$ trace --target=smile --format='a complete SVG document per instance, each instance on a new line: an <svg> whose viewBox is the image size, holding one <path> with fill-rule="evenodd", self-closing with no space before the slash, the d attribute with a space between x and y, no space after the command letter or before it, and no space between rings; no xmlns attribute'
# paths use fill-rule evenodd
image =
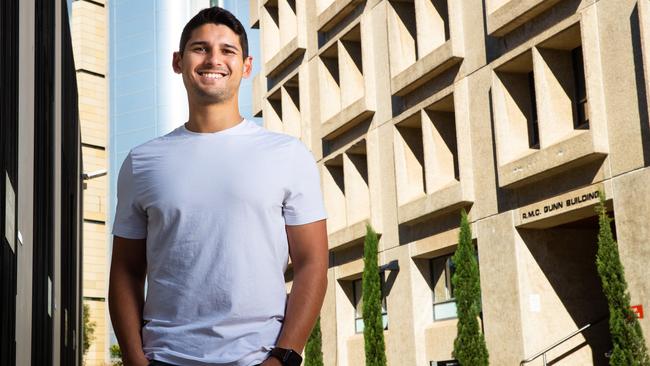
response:
<svg viewBox="0 0 650 366"><path fill-rule="evenodd" d="M223 78L227 76L227 74L222 72L201 72L203 71L197 73L200 75L211 79L219 79Z"/></svg>

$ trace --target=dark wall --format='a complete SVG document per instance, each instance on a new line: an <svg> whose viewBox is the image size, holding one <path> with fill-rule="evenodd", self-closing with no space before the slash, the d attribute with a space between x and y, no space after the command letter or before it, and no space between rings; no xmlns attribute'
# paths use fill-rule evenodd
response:
<svg viewBox="0 0 650 366"><path fill-rule="evenodd" d="M54 215L54 106L54 61L55 56L54 39L55 24L54 20L55 10L53 1L45 0L36 0L35 5L36 28L35 33L35 53L34 118L34 217L32 323L32 365L52 365L53 323L51 305L48 301L54 289L53 265L54 233L53 221Z"/></svg>
<svg viewBox="0 0 650 366"><path fill-rule="evenodd" d="M61 231L61 292L62 324L60 336L63 340L61 344L61 365L79 365L81 361L81 352L82 348L79 344L75 346L73 342L81 339L81 293L80 289L81 281L81 256L82 208L81 180L82 168L80 148L81 144L76 74L73 53L66 2L62 0L62 48L61 52L62 82L61 89L62 99L61 134L62 138L61 207L62 226Z"/></svg>
<svg viewBox="0 0 650 366"><path fill-rule="evenodd" d="M80 312L81 200L81 152L77 87L66 1L61 1L61 20L54 20L57 2L49 0L35 0L35 44L33 60L21 60L19 52L19 35L26 25L19 24L19 0L1 0L0 5L0 46L3 51L0 60L0 235L0 346L0 365L16 365L16 329L31 331L31 364L35 366L53 365L53 355L57 355L61 365L81 365L81 316ZM33 243L25 243L33 246L32 268L17 268L19 249L16 222L13 228L14 250L5 236L5 205L10 197L6 197L6 176L15 192L14 218L22 207L17 198L19 189L32 189L18 181L18 145L31 139L17 135L19 123L34 123L34 143L27 148L34 148L34 166L20 166L21 170L32 170L34 178L33 192L22 191L33 195ZM34 73L34 120L19 116L18 103L19 97L18 78L19 73ZM16 309L17 276L32 278L32 309ZM61 71L61 143L56 142L54 138L57 126L55 112L55 70ZM60 218L60 278L56 278L54 271L55 238L54 217ZM61 58L55 59L55 26L58 22L61 32ZM16 324L17 311L32 313L32 324ZM54 316L60 317L61 330L55 335L53 331ZM55 312L50 301L57 294L61 306ZM56 173L61 173L60 192L54 190ZM60 157L61 172L55 172L55 158ZM57 209L54 204L56 195L61 196L61 207ZM54 351L52 342L59 338L61 348ZM61 294L54 293L55 283L60 283ZM31 65L28 69L21 65Z"/></svg>
<svg viewBox="0 0 650 366"><path fill-rule="evenodd" d="M19 33L18 14L18 0L2 0L0 4L0 49L11 51L4 53L0 60L0 188L0 235L2 239L0 245L0 299L15 299L16 291L16 268L17 258L5 236L6 231L5 222L5 206L9 197L5 197L7 176L17 196L18 186L17 174L18 114L18 82L17 78L19 70L18 55L18 37ZM4 301L0 302L0 365L15 365L15 321L16 305L15 301ZM14 224L14 232L13 243L17 241L16 228ZM17 213L17 204L13 213L15 218Z"/></svg>

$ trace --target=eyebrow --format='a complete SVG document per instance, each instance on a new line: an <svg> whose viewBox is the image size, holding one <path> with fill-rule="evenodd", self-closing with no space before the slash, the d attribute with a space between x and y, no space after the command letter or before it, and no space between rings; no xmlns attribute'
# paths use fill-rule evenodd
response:
<svg viewBox="0 0 650 366"><path fill-rule="evenodd" d="M205 41L193 41L195 42L191 42L188 46L189 47L198 46L196 45L206 46L208 43Z"/></svg>
<svg viewBox="0 0 650 366"><path fill-rule="evenodd" d="M188 47L199 46L207 46L209 45L207 41L194 41L190 43ZM231 49L239 52L240 50L238 47L232 44L228 43L222 43L220 46L224 48Z"/></svg>
<svg viewBox="0 0 650 366"><path fill-rule="evenodd" d="M222 43L222 47L225 48L234 50L238 52L241 50L236 46L232 44L226 43Z"/></svg>

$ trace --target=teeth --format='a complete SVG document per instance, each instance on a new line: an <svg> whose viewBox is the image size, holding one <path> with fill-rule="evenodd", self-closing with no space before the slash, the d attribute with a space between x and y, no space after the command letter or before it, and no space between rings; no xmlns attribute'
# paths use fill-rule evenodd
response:
<svg viewBox="0 0 650 366"><path fill-rule="evenodd" d="M206 77L215 79L219 79L224 77L224 75L216 73L202 73L201 75Z"/></svg>

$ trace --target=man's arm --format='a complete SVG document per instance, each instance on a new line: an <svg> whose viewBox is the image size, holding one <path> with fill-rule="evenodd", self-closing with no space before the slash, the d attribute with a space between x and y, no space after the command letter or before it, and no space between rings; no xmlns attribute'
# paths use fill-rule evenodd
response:
<svg viewBox="0 0 650 366"><path fill-rule="evenodd" d="M146 239L126 239L115 235L113 245L108 297L109 303L109 310L113 326L122 354L123 361L125 366L146 366L149 362L145 357L142 347L141 327L142 323L142 314L144 303L144 285L147 271L146 252Z"/></svg>
<svg viewBox="0 0 650 366"><path fill-rule="evenodd" d="M294 271L293 285L289 295L282 329L276 346L283 348L290 348L301 354L304 347L319 314L325 295L327 284L327 271L329 263L326 220L321 220L309 224L290 226L286 226L290 254ZM269 365L280 364L272 358L267 361Z"/></svg>

